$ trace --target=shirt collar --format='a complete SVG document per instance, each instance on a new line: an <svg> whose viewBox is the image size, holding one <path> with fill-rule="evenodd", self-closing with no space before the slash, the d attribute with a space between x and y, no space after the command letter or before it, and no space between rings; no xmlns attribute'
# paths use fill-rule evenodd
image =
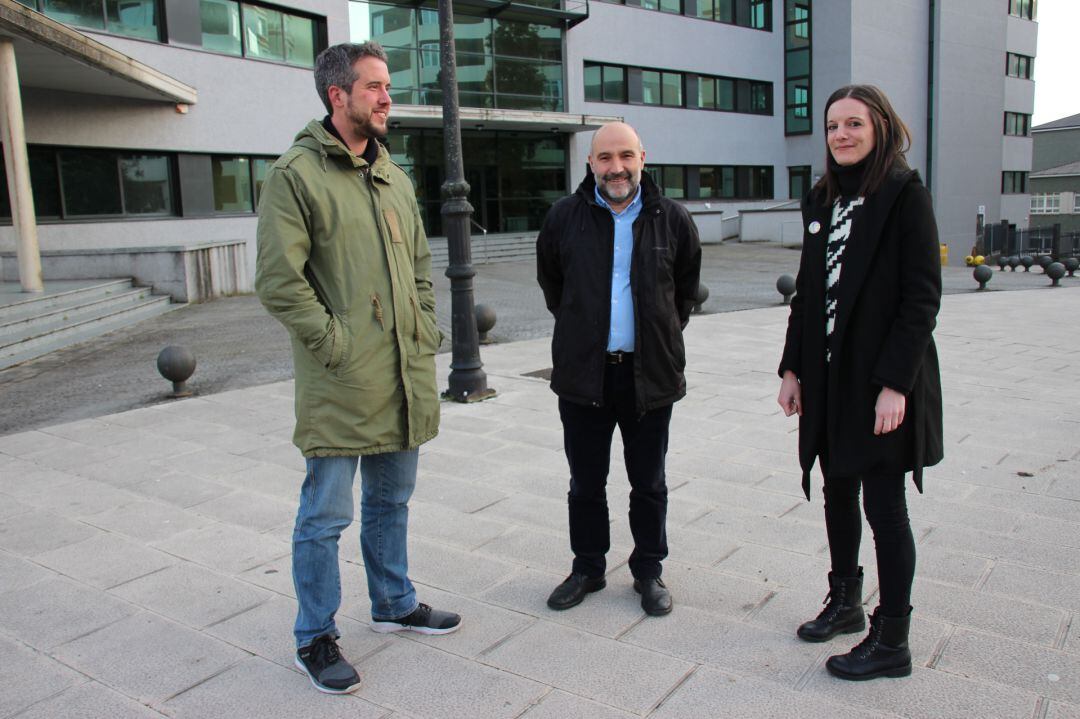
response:
<svg viewBox="0 0 1080 719"><path fill-rule="evenodd" d="M640 209L641 203L642 188L639 184L633 199L620 213L613 210L609 204L599 191L599 185L594 186L594 194L598 204L607 209L617 216L625 214L631 211Z"/></svg>

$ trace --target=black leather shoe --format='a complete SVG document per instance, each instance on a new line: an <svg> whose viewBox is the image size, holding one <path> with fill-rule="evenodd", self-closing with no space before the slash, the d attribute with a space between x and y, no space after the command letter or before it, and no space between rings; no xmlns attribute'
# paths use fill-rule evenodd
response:
<svg viewBox="0 0 1080 719"><path fill-rule="evenodd" d="M602 590L606 585L605 577L591 578L583 574L573 573L553 590L547 601L547 605L554 610L564 610L575 606L581 603L587 594Z"/></svg>
<svg viewBox="0 0 1080 719"><path fill-rule="evenodd" d="M672 600L670 592L659 577L634 581L634 590L641 595L641 606L646 613L653 616L662 616L670 613L672 609Z"/></svg>

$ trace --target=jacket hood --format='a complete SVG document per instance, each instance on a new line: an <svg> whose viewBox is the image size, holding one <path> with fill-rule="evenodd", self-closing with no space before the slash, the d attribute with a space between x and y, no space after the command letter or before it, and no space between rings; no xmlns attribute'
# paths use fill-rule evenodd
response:
<svg viewBox="0 0 1080 719"><path fill-rule="evenodd" d="M659 204L662 196L659 188L648 173L642 170L640 184L642 192L642 208L651 208ZM596 185L596 179L588 163L586 169L586 174L576 191L588 203L596 205L595 193Z"/></svg>
<svg viewBox="0 0 1080 719"><path fill-rule="evenodd" d="M294 146L298 146L320 154L325 171L328 157L333 157L340 161L348 162L354 167L359 168L368 167L367 161L355 155L335 137L324 128L320 120L314 119L294 137ZM376 160L371 166L372 175L391 183L390 170L393 164L386 148L374 138L370 138L378 145L378 154Z"/></svg>

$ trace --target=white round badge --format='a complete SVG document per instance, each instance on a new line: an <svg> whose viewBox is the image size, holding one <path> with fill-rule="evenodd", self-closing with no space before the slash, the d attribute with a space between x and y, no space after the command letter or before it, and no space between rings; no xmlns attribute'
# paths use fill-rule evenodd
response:
<svg viewBox="0 0 1080 719"><path fill-rule="evenodd" d="M815 234L819 232L821 228L821 223L815 220L810 223L808 229L811 234Z"/></svg>

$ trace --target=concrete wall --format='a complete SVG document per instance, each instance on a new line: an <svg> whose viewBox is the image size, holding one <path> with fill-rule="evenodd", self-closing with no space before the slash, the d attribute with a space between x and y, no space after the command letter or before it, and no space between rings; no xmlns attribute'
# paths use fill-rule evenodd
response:
<svg viewBox="0 0 1080 719"><path fill-rule="evenodd" d="M1033 142L1032 171L1035 172L1073 162L1080 161L1080 127L1061 130L1049 130L1032 133Z"/></svg>

